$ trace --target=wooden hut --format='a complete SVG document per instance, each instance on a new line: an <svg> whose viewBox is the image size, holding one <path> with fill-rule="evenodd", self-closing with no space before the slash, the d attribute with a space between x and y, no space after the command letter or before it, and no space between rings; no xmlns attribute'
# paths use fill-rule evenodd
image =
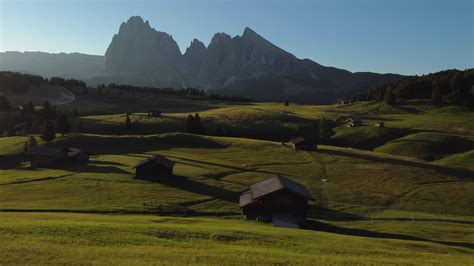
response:
<svg viewBox="0 0 474 266"><path fill-rule="evenodd" d="M377 122L373 125L376 127L384 127L385 125L383 121L378 121L380 122Z"/></svg>
<svg viewBox="0 0 474 266"><path fill-rule="evenodd" d="M148 112L148 116L151 117L161 117L161 111L155 110L149 110Z"/></svg>
<svg viewBox="0 0 474 266"><path fill-rule="evenodd" d="M252 185L249 193L244 194L240 197L239 204L243 214L248 219L254 219L271 222L276 226L291 227L298 227L304 223L306 219L308 204L308 200L314 200L310 192L302 185L282 176L277 175L273 177Z"/></svg>
<svg viewBox="0 0 474 266"><path fill-rule="evenodd" d="M346 127L357 127L362 125L362 121L360 117L358 116L349 116L349 117L345 119L345 123Z"/></svg>
<svg viewBox="0 0 474 266"><path fill-rule="evenodd" d="M159 155L155 155L140 162L133 167L136 171L135 178L144 179L161 179L171 177L173 176L173 170L175 163L167 158L163 156Z"/></svg>
<svg viewBox="0 0 474 266"><path fill-rule="evenodd" d="M31 149L27 152L25 154L29 156L30 166L34 168L37 167L51 166L51 165L63 162L66 159L68 150L64 148L51 147L41 146L36 146Z"/></svg>
<svg viewBox="0 0 474 266"><path fill-rule="evenodd" d="M314 145L303 138L302 137L299 137L291 139L289 143L292 148L296 150L305 150L309 151L314 150Z"/></svg>
<svg viewBox="0 0 474 266"><path fill-rule="evenodd" d="M90 153L86 151L80 149L74 148L70 148L68 149L67 158L71 160L77 162L85 163L89 161Z"/></svg>

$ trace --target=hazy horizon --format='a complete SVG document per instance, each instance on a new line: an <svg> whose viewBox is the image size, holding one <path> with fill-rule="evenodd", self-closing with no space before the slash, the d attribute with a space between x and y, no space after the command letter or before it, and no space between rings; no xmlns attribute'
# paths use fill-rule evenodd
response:
<svg viewBox="0 0 474 266"><path fill-rule="evenodd" d="M103 56L113 36L118 32L120 24L132 16L137 15L148 21L153 28L171 34L183 53L195 37L207 45L216 32L224 32L232 36L241 35L247 26L274 44L300 58L307 58L323 65L341 68L356 72L398 73L411 75L429 73L451 68L464 69L474 67L474 34L473 1L458 0L454 4L441 1L385 1L381 3L374 1L337 1L333 2L317 1L278 2L259 1L255 3L244 1L178 1L174 2L164 1L155 2L105 1L96 2L90 1L15 1L0 0L0 51L37 51L51 53L80 53Z"/></svg>

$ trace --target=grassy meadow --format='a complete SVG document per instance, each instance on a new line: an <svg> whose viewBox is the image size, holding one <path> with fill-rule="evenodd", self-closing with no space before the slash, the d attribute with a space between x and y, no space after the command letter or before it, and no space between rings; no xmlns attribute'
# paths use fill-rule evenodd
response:
<svg viewBox="0 0 474 266"><path fill-rule="evenodd" d="M424 101L403 103L396 106L365 102L348 105L319 106L273 103L228 103L177 98L152 98L139 95L111 95L107 97L77 94L75 102L57 107L62 110L79 109L84 133L59 136L49 145L82 148L92 152L90 163L82 164L65 164L52 168L31 169L22 153L27 136L0 137L0 236L3 243L0 249L0 264L65 264L73 261L78 264L142 264L159 263L182 264L265 263L318 264L419 264L470 265L474 264L474 171L473 167L474 114L453 106L434 106ZM280 229L267 224L242 220L238 206L238 196L247 191L250 185L277 174L284 175L306 186L317 200L310 202L309 221L306 230ZM316 135L316 126L321 118L333 120L352 114L362 115L363 125L353 129L338 124L328 139L313 152L295 151L282 141L294 136L302 135L310 139ZM134 180L133 165L153 154L161 154L176 162L174 179L166 181ZM206 136L185 133L187 114L198 112L207 131ZM135 129L125 129L125 109L134 112L130 117ZM163 111L163 117L150 117L145 113L149 108ZM380 129L372 125L377 121L384 121L386 126Z"/></svg>

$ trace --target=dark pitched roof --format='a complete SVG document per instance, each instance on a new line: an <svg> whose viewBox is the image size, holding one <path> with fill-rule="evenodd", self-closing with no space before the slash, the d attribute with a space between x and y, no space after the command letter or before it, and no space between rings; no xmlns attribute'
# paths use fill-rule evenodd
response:
<svg viewBox="0 0 474 266"><path fill-rule="evenodd" d="M239 207L242 207L250 204L254 202L254 199L253 201L251 193L247 193L242 195L241 194L239 201Z"/></svg>
<svg viewBox="0 0 474 266"><path fill-rule="evenodd" d="M292 143L295 144L303 143L307 141L305 139L301 137L296 137L298 138L295 138L289 141Z"/></svg>
<svg viewBox="0 0 474 266"><path fill-rule="evenodd" d="M312 200L314 199L310 193L305 186L286 178L282 176L276 175L278 176L273 177L252 185L251 188L251 195L253 200L269 194L280 190L285 189L289 190L307 199Z"/></svg>
<svg viewBox="0 0 474 266"><path fill-rule="evenodd" d="M345 121L349 121L360 122L362 120L360 116L356 115L352 115L352 116L347 117Z"/></svg>
<svg viewBox="0 0 474 266"><path fill-rule="evenodd" d="M155 155L153 156L141 161L132 168L136 168L142 165L152 162L165 167L171 169L173 168L175 163L167 158L163 156L159 155Z"/></svg>
<svg viewBox="0 0 474 266"><path fill-rule="evenodd" d="M73 157L81 153L86 153L84 154L90 155L90 153L86 151L76 148L69 148L68 151L68 155L69 157Z"/></svg>
<svg viewBox="0 0 474 266"><path fill-rule="evenodd" d="M27 152L25 154L29 155L46 156L54 156L59 153L68 150L64 148L51 147L43 146L35 146Z"/></svg>

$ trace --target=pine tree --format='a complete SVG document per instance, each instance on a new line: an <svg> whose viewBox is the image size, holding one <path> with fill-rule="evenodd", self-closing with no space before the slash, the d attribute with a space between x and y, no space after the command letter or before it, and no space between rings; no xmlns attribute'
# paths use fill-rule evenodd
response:
<svg viewBox="0 0 474 266"><path fill-rule="evenodd" d="M130 130L132 129L132 125L131 121L129 117L129 115L126 115L125 125L126 129Z"/></svg>
<svg viewBox="0 0 474 266"><path fill-rule="evenodd" d="M34 115L35 111L35 108L31 100L29 100L26 107L26 112L29 117L35 116Z"/></svg>
<svg viewBox="0 0 474 266"><path fill-rule="evenodd" d="M44 141L49 142L55 139L56 134L55 130L54 125L50 120L45 121L45 122L41 131L41 135L40 136Z"/></svg>
<svg viewBox="0 0 474 266"><path fill-rule="evenodd" d="M30 134L32 130L32 120L31 118L27 118L25 121L23 129L23 134L26 135Z"/></svg>
<svg viewBox="0 0 474 266"><path fill-rule="evenodd" d="M433 103L440 103L442 99L442 95L440 90L438 86L434 86L432 90L431 98Z"/></svg>
<svg viewBox="0 0 474 266"><path fill-rule="evenodd" d="M192 133L201 134L205 134L205 129L201 121L200 117L198 113L197 112L194 116L194 132Z"/></svg>
<svg viewBox="0 0 474 266"><path fill-rule="evenodd" d="M7 111L11 109L10 103L6 96L4 95L0 95L0 111Z"/></svg>
<svg viewBox="0 0 474 266"><path fill-rule="evenodd" d="M28 149L30 150L38 145L36 140L35 137L31 136L28 141Z"/></svg>
<svg viewBox="0 0 474 266"><path fill-rule="evenodd" d="M332 130L330 126L328 121L324 118L323 118L319 120L319 127L318 125L319 131L319 140L321 140L328 139L332 134Z"/></svg>
<svg viewBox="0 0 474 266"><path fill-rule="evenodd" d="M7 127L7 129L5 133L6 136L13 136L15 135L14 124L12 121L10 121Z"/></svg>
<svg viewBox="0 0 474 266"><path fill-rule="evenodd" d="M78 127L78 131L79 133L83 133L84 131L82 123L82 121L79 121Z"/></svg>
<svg viewBox="0 0 474 266"><path fill-rule="evenodd" d="M195 127L194 118L192 114L189 114L187 118L186 128L186 132L190 133L194 133L195 129Z"/></svg>
<svg viewBox="0 0 474 266"><path fill-rule="evenodd" d="M63 136L67 133L70 133L70 125L68 121L67 116L64 114L62 114L58 119L56 124L56 128L59 133Z"/></svg>
<svg viewBox="0 0 474 266"><path fill-rule="evenodd" d="M391 88L387 88L384 96L384 100L385 104L390 105L394 105L396 101L396 98Z"/></svg>
<svg viewBox="0 0 474 266"><path fill-rule="evenodd" d="M55 115L55 113L49 102L50 101L46 101L43 105L42 114L43 118L47 120L48 119L54 119Z"/></svg>

